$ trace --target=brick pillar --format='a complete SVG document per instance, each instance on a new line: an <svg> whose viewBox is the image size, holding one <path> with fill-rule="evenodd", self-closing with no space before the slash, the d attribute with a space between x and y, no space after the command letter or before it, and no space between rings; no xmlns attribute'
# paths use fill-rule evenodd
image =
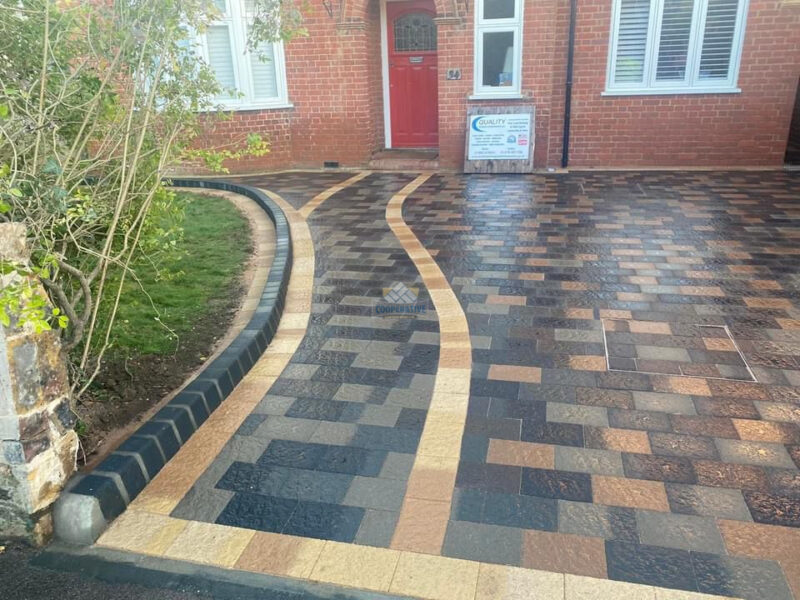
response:
<svg viewBox="0 0 800 600"><path fill-rule="evenodd" d="M75 468L78 440L73 428L74 421L69 404L69 386L66 368L57 334L53 332L34 333L30 328L17 326L13 321L8 328L0 325L0 535L26 539L37 544L44 544L52 534L52 519L50 508ZM0 261L23 262L29 260L25 245L25 228L19 224L0 224ZM0 278L0 286L8 283Z"/></svg>

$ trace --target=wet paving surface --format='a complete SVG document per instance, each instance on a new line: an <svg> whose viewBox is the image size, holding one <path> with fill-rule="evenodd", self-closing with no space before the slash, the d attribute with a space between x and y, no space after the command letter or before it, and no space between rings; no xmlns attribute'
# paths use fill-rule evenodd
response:
<svg viewBox="0 0 800 600"><path fill-rule="evenodd" d="M326 201L310 219L316 257L316 263L311 325L298 351L256 410L250 415L215 462L172 514L176 517L286 534L389 547L425 417L438 361L438 323L434 311L413 319L377 315L374 307L394 284L399 282L419 292L419 303L429 299L416 270L391 232L383 216L389 198L414 177L403 175L371 176Z"/></svg>
<svg viewBox="0 0 800 600"><path fill-rule="evenodd" d="M797 562L790 554L754 556L730 551L744 531L767 537L772 529L800 528L800 278L800 174L606 174L598 173L557 177L433 177L405 202L404 218L444 271L467 315L474 348L471 395L453 506L443 555L749 598L792 598L786 579L798 586ZM797 555L800 539L789 530Z"/></svg>
<svg viewBox="0 0 800 600"><path fill-rule="evenodd" d="M576 173L557 176L482 176L434 175L406 200L402 216L442 270L466 314L472 345L472 385L451 513L441 554L446 556L745 598L788 599L800 593L800 173ZM171 515L179 518L389 548L439 366L439 323L435 311L403 319L377 314L376 307L398 282L395 300L430 300L419 274L384 219L387 201L415 176L377 172L329 198L310 217L316 264L311 324L298 352L256 409ZM241 180L280 193L296 208L349 175L288 173Z"/></svg>
<svg viewBox="0 0 800 600"><path fill-rule="evenodd" d="M300 208L315 196L329 188L341 183L351 177L353 173L343 171L327 172L300 172L289 171L235 178L236 182L270 190L279 195L296 209Z"/></svg>

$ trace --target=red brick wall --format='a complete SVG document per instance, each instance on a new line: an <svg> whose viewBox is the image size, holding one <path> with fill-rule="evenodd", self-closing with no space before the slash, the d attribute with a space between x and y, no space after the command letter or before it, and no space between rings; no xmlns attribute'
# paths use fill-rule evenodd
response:
<svg viewBox="0 0 800 600"><path fill-rule="evenodd" d="M750 0L739 85L742 94L681 95L604 97L608 52L611 0L583 0L578 2L570 167L773 166L782 164L800 68L800 5L784 5L781 0ZM269 137L273 150L268 156L231 165L232 170L243 171L301 166L320 167L324 161L337 161L343 166L364 166L373 152L384 146L384 138L379 6L378 0L349 0L337 4L332 18L318 2L309 3L305 21L310 36L294 40L286 46L288 88L292 109L242 112L209 133L208 142L217 143L255 130ZM564 96L569 17L569 0L525 0L522 88L524 99L516 103L533 103L536 108L534 165L538 168L561 166ZM438 14L440 162L443 168L460 169L463 160L467 105L497 105L505 102L468 100L473 90L474 0L466 6L453 0L436 0ZM460 68L462 79L446 81L447 69ZM343 5L348 14L338 13Z"/></svg>
<svg viewBox="0 0 800 600"><path fill-rule="evenodd" d="M441 166L448 168L459 168L463 160L466 116L466 98L471 92L473 84L473 73L472 28L471 23L464 23L457 19L450 21L440 20L437 24L438 33L439 99L439 153ZM461 69L461 79L446 81L445 77L448 69Z"/></svg>
<svg viewBox="0 0 800 600"><path fill-rule="evenodd" d="M292 108L237 112L229 121L215 123L203 143L219 145L233 138L241 139L248 133L260 133L271 142L271 151L267 156L225 163L234 172L239 172L296 167L321 167L324 161L337 161L343 166L357 166L366 163L374 150L383 146L383 125L381 79L379 6L376 0L367 6L368 14L365 23L348 26L339 26L339 12L330 17L320 2L309 3L304 13L308 37L297 37L285 46L288 93Z"/></svg>
<svg viewBox="0 0 800 600"><path fill-rule="evenodd" d="M373 47L379 48L379 41L375 42L375 33L378 29L377 4L365 27L338 27L338 15L329 16L320 3L315 2L308 5L313 12L305 20L310 36L293 40L286 47L289 96L294 105L292 117L292 155L296 166L322 166L323 161L337 161L344 166L363 164L369 157L376 144L376 131L383 125L376 122L375 95L380 96L380 56L375 60Z"/></svg>
<svg viewBox="0 0 800 600"><path fill-rule="evenodd" d="M751 0L739 76L740 94L680 95L609 97L600 96L605 87L611 2L580 2L577 26L570 167L738 166L775 166L782 165L794 95L800 70L800 6L781 5L781 0Z"/></svg>
<svg viewBox="0 0 800 600"><path fill-rule="evenodd" d="M244 145L247 135L251 133L259 133L270 142L270 152L267 156L242 159L235 162L227 161L226 166L234 172L249 172L261 170L265 168L286 168L293 164L294 160L291 150L292 128L291 111L283 110L252 110L230 113L230 117L222 120L210 118L204 134L199 138L199 145L216 149L226 148L235 149Z"/></svg>

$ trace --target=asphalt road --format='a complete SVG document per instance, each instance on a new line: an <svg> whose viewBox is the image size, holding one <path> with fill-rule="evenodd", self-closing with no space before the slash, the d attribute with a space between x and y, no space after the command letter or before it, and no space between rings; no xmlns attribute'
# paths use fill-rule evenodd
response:
<svg viewBox="0 0 800 600"><path fill-rule="evenodd" d="M152 589L136 585L110 584L74 573L54 571L32 566L28 563L37 551L17 543L10 543L0 554L0 597L4 600L69 600L73 599L90 600L195 600L209 597L160 589Z"/></svg>
<svg viewBox="0 0 800 600"><path fill-rule="evenodd" d="M265 576L244 575L238 578L214 576L214 568L196 570L174 569L173 561L152 561L132 567L130 561L121 558L118 563L112 556L83 555L79 550L74 555L62 548L52 547L42 559L59 571L33 565L40 551L16 542L5 545L0 541L0 600L212 600L400 600L395 597L356 590L345 590L336 586L321 585ZM151 587L126 583L110 583L114 581L150 581ZM87 573L101 573L109 578L109 583L96 578Z"/></svg>

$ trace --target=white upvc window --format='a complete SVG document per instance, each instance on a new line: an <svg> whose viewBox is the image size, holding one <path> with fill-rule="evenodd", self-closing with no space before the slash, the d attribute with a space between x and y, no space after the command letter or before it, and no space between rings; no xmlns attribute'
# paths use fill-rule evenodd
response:
<svg viewBox="0 0 800 600"><path fill-rule="evenodd" d="M607 95L740 92L737 86L739 66L743 41L748 0L614 0L606 91Z"/></svg>
<svg viewBox="0 0 800 600"><path fill-rule="evenodd" d="M523 0L477 0L475 5L474 74L474 97L498 98L519 96L521 92L521 56L523 25Z"/></svg>
<svg viewBox="0 0 800 600"><path fill-rule="evenodd" d="M214 72L223 90L215 100L226 109L239 110L286 107L290 106L287 91L283 46L281 42L262 44L255 53L247 49L247 19L252 16L254 8L252 0L213 0L220 13L219 19L212 23L200 38L200 50L204 59Z"/></svg>

